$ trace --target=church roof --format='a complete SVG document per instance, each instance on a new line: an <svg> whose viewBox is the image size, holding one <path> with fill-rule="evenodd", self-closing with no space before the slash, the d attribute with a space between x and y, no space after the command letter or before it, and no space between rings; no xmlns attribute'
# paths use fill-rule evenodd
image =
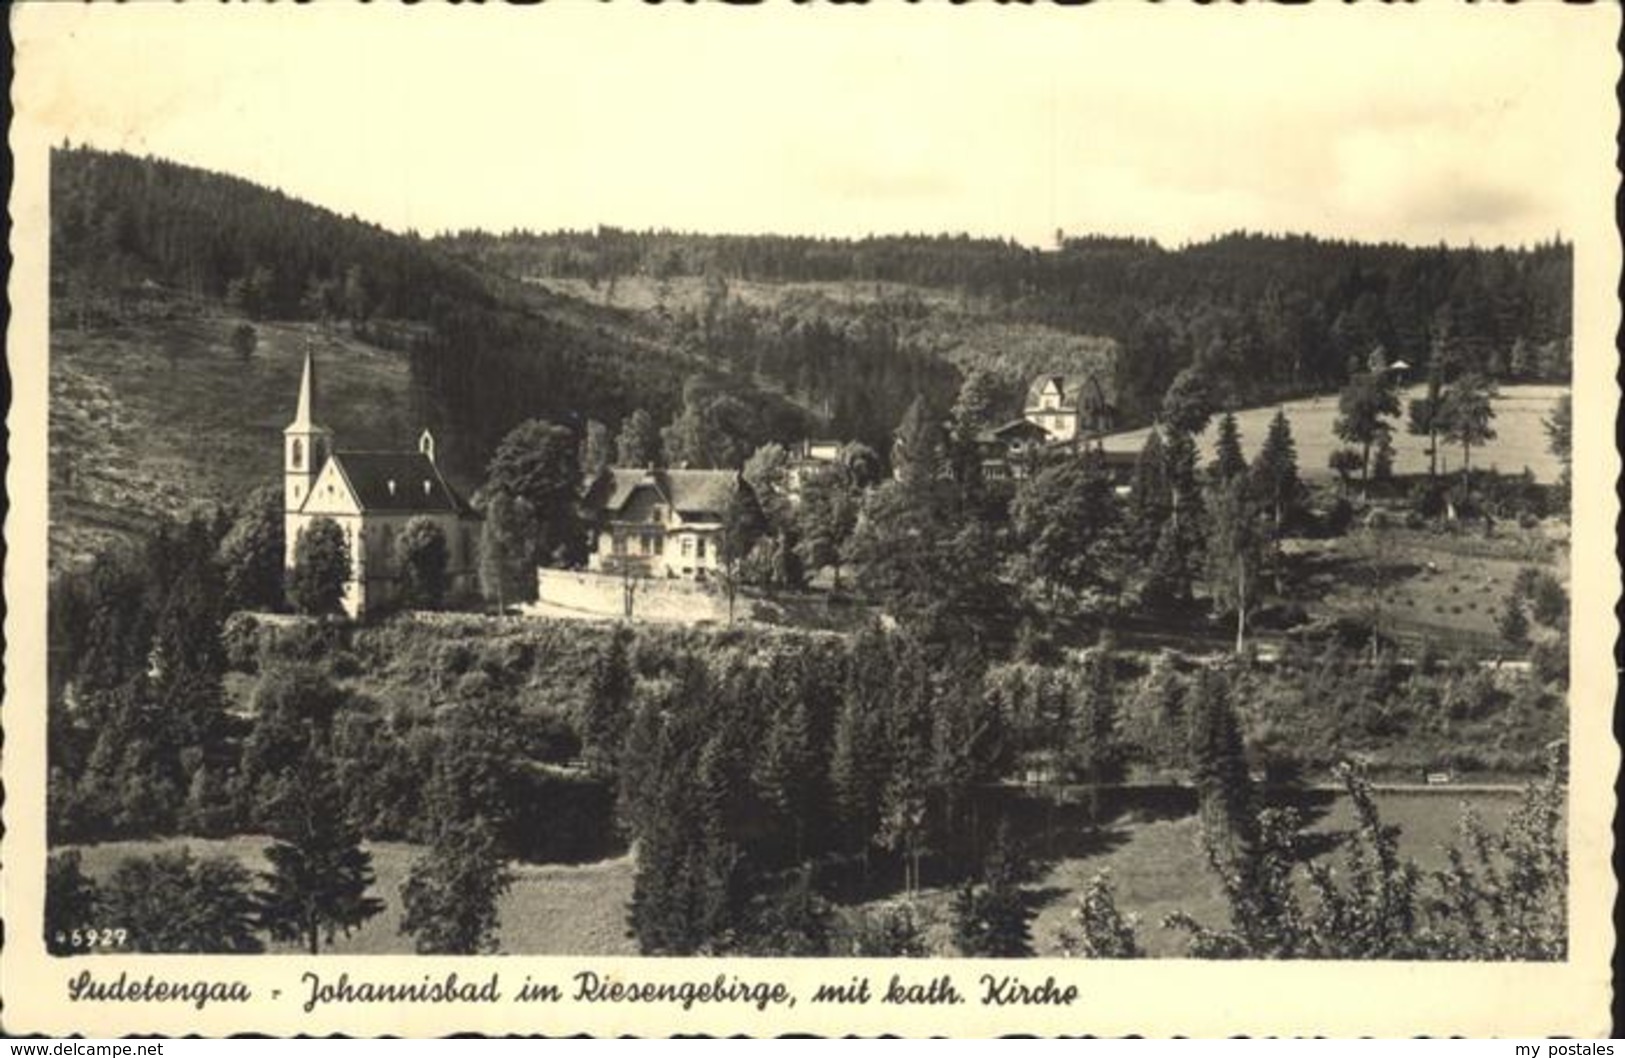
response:
<svg viewBox="0 0 1625 1058"><path fill-rule="evenodd" d="M439 513L473 514L472 509L443 478L433 462L424 453L411 451L401 452L348 451L333 453L331 457L364 512Z"/></svg>

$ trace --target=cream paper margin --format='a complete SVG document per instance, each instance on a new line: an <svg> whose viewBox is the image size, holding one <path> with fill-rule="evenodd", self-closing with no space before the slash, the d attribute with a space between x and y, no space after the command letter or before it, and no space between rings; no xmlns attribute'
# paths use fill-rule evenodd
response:
<svg viewBox="0 0 1625 1058"><path fill-rule="evenodd" d="M73 108L92 101L36 96L39 45L60 27L36 4L10 11L18 52L14 86L11 317L8 345L13 387L5 577L4 822L0 891L8 941L0 955L0 992L7 1032L86 1035L270 1033L434 1036L455 1032L617 1035L822 1033L983 1036L1007 1033L1125 1035L1607 1035L1615 884L1610 868L1613 781L1619 760L1610 725L1615 694L1613 607L1620 578L1614 551L1618 458L1613 439L1620 247L1613 221L1615 102L1619 8L1552 14L1557 4L1523 5L1520 17L1587 17L1596 24L1593 49L1550 56L1555 68L1584 68L1596 85L1587 105L1550 120L1582 123L1595 150L1549 163L1585 173L1587 226L1570 234L1575 241L1575 419L1570 812L1570 960L1556 965L1145 962L660 959L503 956L467 959L390 956L111 957L52 959L41 940L44 844L47 488L47 152ZM511 997L526 977L559 984L568 998L572 973L588 969L630 981L706 980L722 973L748 980L784 980L801 999L793 1009L727 1005L512 1004ZM325 1006L304 1015L300 975L308 969L332 979L411 982L454 970L465 980L500 972L506 999L498 1005ZM127 970L132 978L240 980L255 992L248 1004L69 1003L66 981L87 968L106 981ZM971 1003L950 1007L819 1007L807 1002L814 987L866 973L879 989L895 971L917 981L948 972ZM983 1007L974 1002L982 972L1079 985L1080 999L1071 1007ZM1148 22L1185 17L1304 17L1255 5L1246 11L1150 6L1135 14ZM861 33L866 12L797 9L795 18L846 16ZM1006 10L1008 17L1091 17L1085 10ZM784 6L731 12L729 17L779 19L792 13ZM1440 32L1438 22L1412 18L1401 8L1392 16L1416 23L1412 32ZM1462 6L1460 17L1484 17L1492 5ZM411 17L414 11L373 9L374 17ZM627 25L654 27L653 11ZM709 13L687 9L664 15L699 17Z"/></svg>

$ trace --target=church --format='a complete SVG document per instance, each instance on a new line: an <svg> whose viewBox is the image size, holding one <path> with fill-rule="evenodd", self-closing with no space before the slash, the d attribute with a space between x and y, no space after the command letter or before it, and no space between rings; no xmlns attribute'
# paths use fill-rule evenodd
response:
<svg viewBox="0 0 1625 1058"><path fill-rule="evenodd" d="M447 589L450 597L475 591L479 516L443 477L435 461L435 439L426 428L415 451L362 451L334 449L332 431L316 423L317 379L314 358L306 351L295 419L284 431L283 457L285 492L285 569L293 570L299 535L316 520L327 517L341 526L349 545L351 566L342 601L345 611L354 619L389 607L397 595L398 569L394 552L395 539L412 519L424 516L439 526L448 542Z"/></svg>

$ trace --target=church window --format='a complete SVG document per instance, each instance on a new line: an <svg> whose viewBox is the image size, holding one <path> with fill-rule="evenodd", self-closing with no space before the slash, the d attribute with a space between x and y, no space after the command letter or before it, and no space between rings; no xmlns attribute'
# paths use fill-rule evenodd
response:
<svg viewBox="0 0 1625 1058"><path fill-rule="evenodd" d="M300 439L296 438L292 440L290 461L293 469L297 470L302 469L303 463L303 445Z"/></svg>

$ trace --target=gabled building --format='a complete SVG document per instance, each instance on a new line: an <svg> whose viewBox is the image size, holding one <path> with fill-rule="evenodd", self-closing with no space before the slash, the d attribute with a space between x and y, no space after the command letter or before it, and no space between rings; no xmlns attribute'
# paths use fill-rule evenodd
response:
<svg viewBox="0 0 1625 1058"><path fill-rule="evenodd" d="M1102 435L1111 429L1113 410L1099 381L1094 375L1077 376L1045 375L1035 380L1029 388L1024 417L1029 422L1046 430L1054 443L1068 443L1078 439Z"/></svg>
<svg viewBox="0 0 1625 1058"><path fill-rule="evenodd" d="M479 516L446 481L435 461L435 441L429 430L423 431L416 451L347 451L334 449L332 432L313 419L318 392L314 359L306 353L295 420L284 431L285 531L285 568L293 570L300 535L318 518L332 519L346 533L352 567L343 598L344 610L356 619L394 602L398 589L398 568L395 558L395 540L411 519L424 516L439 526L446 537L448 553L448 589L453 593L470 592L475 588Z"/></svg>
<svg viewBox="0 0 1625 1058"><path fill-rule="evenodd" d="M609 467L588 486L583 505L593 534L589 571L637 576L704 580L721 568L720 547L724 517L739 475L735 471Z"/></svg>
<svg viewBox="0 0 1625 1058"><path fill-rule="evenodd" d="M1049 431L1028 419L1017 419L997 427L981 431L976 437L983 476L989 479L1008 478L1023 479L1035 468L1040 454L1051 439Z"/></svg>

